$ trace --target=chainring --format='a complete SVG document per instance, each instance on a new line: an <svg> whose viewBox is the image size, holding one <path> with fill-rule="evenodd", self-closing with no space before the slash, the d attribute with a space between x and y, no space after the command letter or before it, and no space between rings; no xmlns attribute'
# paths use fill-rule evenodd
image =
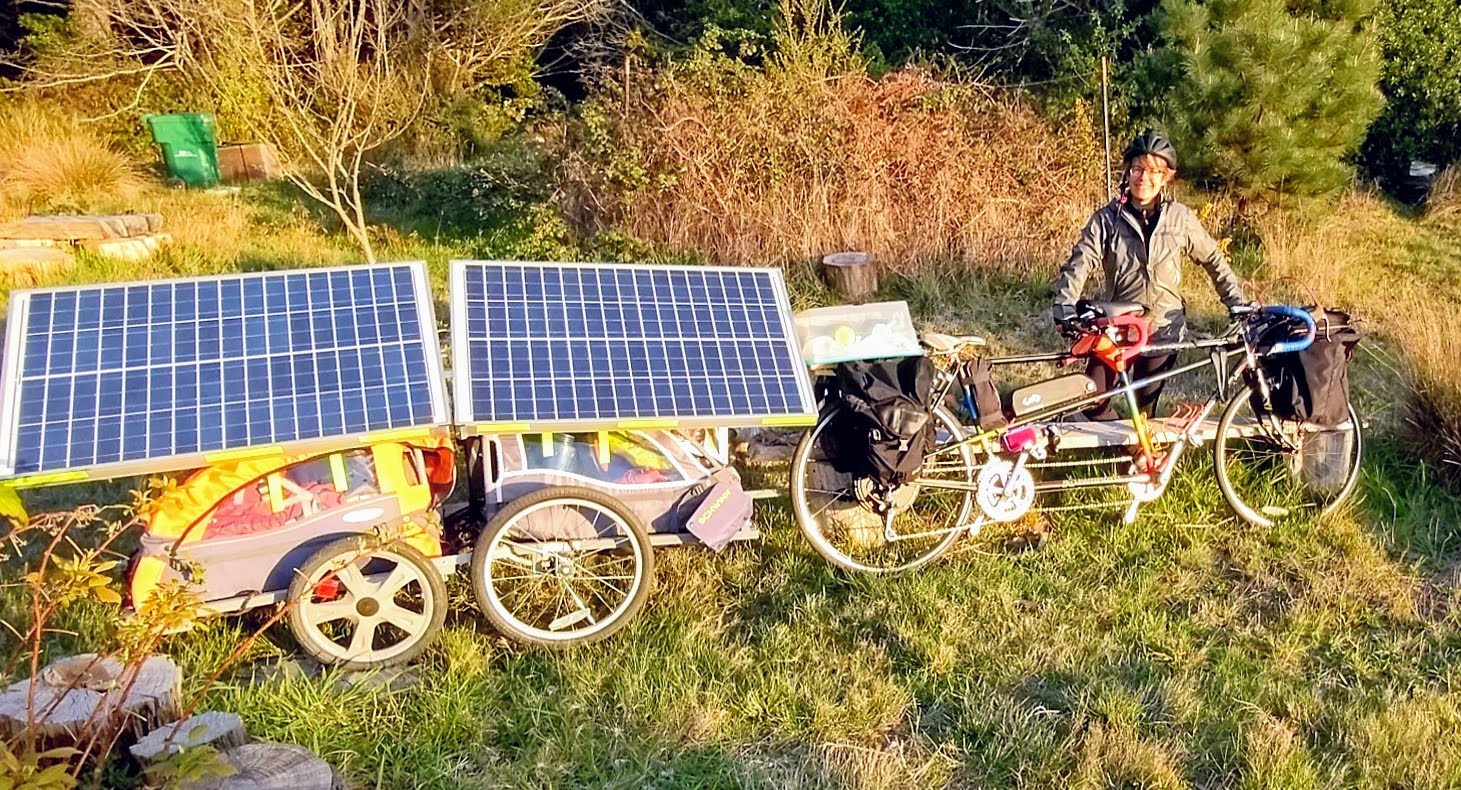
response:
<svg viewBox="0 0 1461 790"><path fill-rule="evenodd" d="M1035 482L1029 470L1023 467L1016 471L1014 462L991 456L982 466L977 477L976 501L986 516L995 522L1008 522L1018 519L1027 513L1033 504L1035 493Z"/></svg>

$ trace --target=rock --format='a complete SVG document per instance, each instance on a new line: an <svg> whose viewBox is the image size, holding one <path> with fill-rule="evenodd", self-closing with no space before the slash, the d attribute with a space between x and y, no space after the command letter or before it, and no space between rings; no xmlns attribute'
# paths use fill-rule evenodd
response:
<svg viewBox="0 0 1461 790"><path fill-rule="evenodd" d="M248 736L241 718L236 714L220 712L205 712L193 715L180 723L175 722L162 725L145 736L130 748L131 754L145 766L165 757L186 749L209 744L222 751L241 746L248 742Z"/></svg>
<svg viewBox="0 0 1461 790"><path fill-rule="evenodd" d="M78 242L78 246L101 256L119 260L136 261L144 260L150 257L160 248L171 244L172 238L169 234L161 233L134 237L98 240L85 240Z"/></svg>
<svg viewBox="0 0 1461 790"><path fill-rule="evenodd" d="M343 673L336 682L336 687L343 689L357 686L387 691L400 691L418 686L421 679L418 669L411 666L401 666Z"/></svg>

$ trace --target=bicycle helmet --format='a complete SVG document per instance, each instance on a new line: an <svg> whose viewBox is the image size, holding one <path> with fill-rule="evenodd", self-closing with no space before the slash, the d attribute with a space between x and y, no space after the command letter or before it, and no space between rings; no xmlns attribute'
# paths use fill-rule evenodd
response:
<svg viewBox="0 0 1461 790"><path fill-rule="evenodd" d="M1148 129L1135 138L1125 150L1123 162L1129 165L1134 159L1147 154L1154 155L1164 159L1174 171L1178 165L1178 159L1176 149L1169 140L1151 129Z"/></svg>

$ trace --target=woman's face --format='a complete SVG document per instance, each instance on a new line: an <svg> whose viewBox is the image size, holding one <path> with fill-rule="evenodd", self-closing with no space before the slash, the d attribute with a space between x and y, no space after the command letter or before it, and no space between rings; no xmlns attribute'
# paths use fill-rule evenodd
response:
<svg viewBox="0 0 1461 790"><path fill-rule="evenodd" d="M1154 201L1174 175L1174 171L1169 167L1165 159L1151 154L1146 154L1134 159L1129 166L1128 175L1128 185L1131 196L1139 205L1148 205Z"/></svg>

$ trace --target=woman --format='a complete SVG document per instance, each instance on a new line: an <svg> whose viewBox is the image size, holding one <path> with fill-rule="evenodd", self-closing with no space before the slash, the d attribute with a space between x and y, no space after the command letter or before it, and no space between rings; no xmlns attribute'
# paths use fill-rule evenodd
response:
<svg viewBox="0 0 1461 790"><path fill-rule="evenodd" d="M1149 129L1130 143L1123 156L1124 172L1118 197L1093 214L1054 283L1054 320L1064 332L1075 319L1075 305L1092 270L1099 262L1105 274L1105 300L1135 302L1144 306L1153 331L1153 343L1176 342L1184 337L1185 305L1180 292L1182 256L1189 256L1204 267L1224 304L1230 309L1246 304L1244 294L1217 242L1202 228L1192 210L1163 193L1176 174L1177 152L1169 141ZM1176 353L1140 357L1129 367L1132 380L1140 380L1170 370L1176 363ZM1146 415L1153 415L1164 382L1158 382L1137 391L1137 404ZM1117 384L1116 372L1094 359L1088 372L1106 392ZM1108 400L1085 411L1089 419L1106 420L1118 418Z"/></svg>

